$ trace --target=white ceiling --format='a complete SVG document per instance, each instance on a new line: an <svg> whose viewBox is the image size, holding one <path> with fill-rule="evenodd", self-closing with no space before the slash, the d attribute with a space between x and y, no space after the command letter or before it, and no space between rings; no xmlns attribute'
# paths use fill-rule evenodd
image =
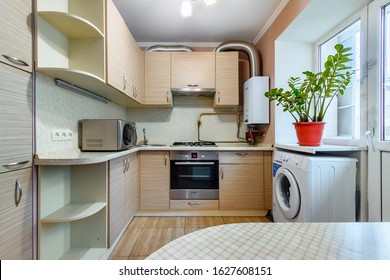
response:
<svg viewBox="0 0 390 280"><path fill-rule="evenodd" d="M192 45L213 45L230 40L244 40L257 43L256 42L266 30L288 1L289 0L217 0L216 4L207 7L202 0L192 0L193 11L192 17L184 18L180 16L180 9L182 0L114 0L114 2L121 13L136 41L142 46L146 46L163 43L192 43Z"/></svg>

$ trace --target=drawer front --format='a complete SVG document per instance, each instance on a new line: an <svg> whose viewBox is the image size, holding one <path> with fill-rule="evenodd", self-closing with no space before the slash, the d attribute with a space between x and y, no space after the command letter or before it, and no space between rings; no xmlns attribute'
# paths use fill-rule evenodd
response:
<svg viewBox="0 0 390 280"><path fill-rule="evenodd" d="M170 209L173 210L218 210L219 201L217 200L170 200Z"/></svg>
<svg viewBox="0 0 390 280"><path fill-rule="evenodd" d="M263 163L263 152L259 151L259 152L238 151L234 151L232 152L219 152L219 162L221 163L234 164L252 164Z"/></svg>

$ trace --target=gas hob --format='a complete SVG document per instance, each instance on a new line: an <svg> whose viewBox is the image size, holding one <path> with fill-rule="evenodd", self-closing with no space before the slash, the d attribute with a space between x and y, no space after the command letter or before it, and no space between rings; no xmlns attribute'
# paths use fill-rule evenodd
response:
<svg viewBox="0 0 390 280"><path fill-rule="evenodd" d="M207 141L201 141L197 142L175 142L171 145L174 146L178 146L195 147L208 147L217 146L215 142Z"/></svg>

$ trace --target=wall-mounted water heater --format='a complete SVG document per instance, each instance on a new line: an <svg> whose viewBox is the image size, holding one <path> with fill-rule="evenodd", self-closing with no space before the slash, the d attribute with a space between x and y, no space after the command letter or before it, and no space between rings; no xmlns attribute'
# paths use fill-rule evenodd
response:
<svg viewBox="0 0 390 280"><path fill-rule="evenodd" d="M247 80L244 84L244 123L249 125L250 124L269 124L269 99L263 94L269 90L269 77L265 76L254 76Z"/></svg>

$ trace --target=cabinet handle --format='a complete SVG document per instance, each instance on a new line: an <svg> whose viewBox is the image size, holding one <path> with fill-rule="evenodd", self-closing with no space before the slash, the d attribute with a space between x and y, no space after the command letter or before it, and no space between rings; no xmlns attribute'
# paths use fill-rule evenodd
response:
<svg viewBox="0 0 390 280"><path fill-rule="evenodd" d="M123 158L123 173L127 172L126 171L126 158Z"/></svg>
<svg viewBox="0 0 390 280"><path fill-rule="evenodd" d="M169 92L167 89L166 96L167 103L169 103Z"/></svg>
<svg viewBox="0 0 390 280"><path fill-rule="evenodd" d="M10 168L15 167L22 165L24 165L30 162L28 161L20 161L22 162L18 162L7 164L2 165L5 167L12 167Z"/></svg>
<svg viewBox="0 0 390 280"><path fill-rule="evenodd" d="M127 156L126 158L127 166L126 164L127 168L126 166L126 171L129 171L130 164L130 160Z"/></svg>
<svg viewBox="0 0 390 280"><path fill-rule="evenodd" d="M127 78L124 74L123 76L123 83L124 85L123 90L126 90L127 86Z"/></svg>
<svg viewBox="0 0 390 280"><path fill-rule="evenodd" d="M220 103L220 92L218 90L218 103Z"/></svg>
<svg viewBox="0 0 390 280"><path fill-rule="evenodd" d="M221 179L225 178L224 177L223 168L221 167L220 169Z"/></svg>
<svg viewBox="0 0 390 280"><path fill-rule="evenodd" d="M200 205L200 203L198 202L188 202L188 205L192 207L196 206L194 207L196 207Z"/></svg>
<svg viewBox="0 0 390 280"><path fill-rule="evenodd" d="M165 154L165 160L164 165L167 166L168 160L169 159L167 154Z"/></svg>
<svg viewBox="0 0 390 280"><path fill-rule="evenodd" d="M14 57L13 57L6 55L3 54L2 56L12 63L16 64L17 65L24 66L28 66L30 65L26 63L26 62L21 59Z"/></svg>
<svg viewBox="0 0 390 280"><path fill-rule="evenodd" d="M22 187L21 183L17 180L16 179L15 188L15 201L16 207L18 206L21 200L22 196L23 192L22 194Z"/></svg>
<svg viewBox="0 0 390 280"><path fill-rule="evenodd" d="M243 152L236 152L235 154L238 156L245 156L249 153Z"/></svg>
<svg viewBox="0 0 390 280"><path fill-rule="evenodd" d="M191 87L197 87L200 85L196 84L189 84L186 86Z"/></svg>

